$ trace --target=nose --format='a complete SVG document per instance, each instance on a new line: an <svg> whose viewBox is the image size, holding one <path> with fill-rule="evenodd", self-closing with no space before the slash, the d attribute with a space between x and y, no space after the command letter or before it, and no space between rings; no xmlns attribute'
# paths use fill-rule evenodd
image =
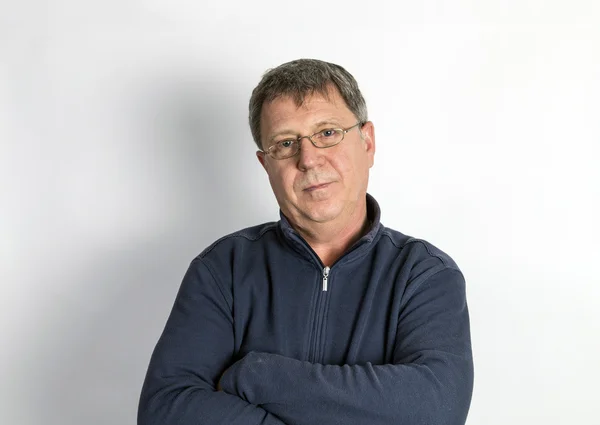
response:
<svg viewBox="0 0 600 425"><path fill-rule="evenodd" d="M300 149L298 155L298 168L303 171L322 165L324 161L324 149L320 149L314 146L308 138L303 138L300 142Z"/></svg>

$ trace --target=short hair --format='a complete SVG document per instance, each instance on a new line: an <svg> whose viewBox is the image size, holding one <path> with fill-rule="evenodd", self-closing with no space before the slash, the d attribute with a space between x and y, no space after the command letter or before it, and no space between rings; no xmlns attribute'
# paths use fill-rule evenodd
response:
<svg viewBox="0 0 600 425"><path fill-rule="evenodd" d="M341 66L316 59L298 59L281 65L266 72L252 93L249 104L249 123L252 135L258 148L262 151L260 121L263 104L272 101L281 96L291 96L299 108L303 104L305 97L317 93L327 98L331 87L336 88L350 110L362 124L368 121L368 115L365 101L353 76Z"/></svg>

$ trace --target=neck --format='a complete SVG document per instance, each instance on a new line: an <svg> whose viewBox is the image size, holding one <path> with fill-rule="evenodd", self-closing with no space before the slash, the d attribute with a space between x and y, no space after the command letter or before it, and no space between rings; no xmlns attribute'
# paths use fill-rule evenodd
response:
<svg viewBox="0 0 600 425"><path fill-rule="evenodd" d="M369 231L369 221L367 215L365 202L343 223L311 223L308 225L302 225L298 223L290 223L298 233L302 236L315 252L325 266L330 266L338 259L357 241Z"/></svg>

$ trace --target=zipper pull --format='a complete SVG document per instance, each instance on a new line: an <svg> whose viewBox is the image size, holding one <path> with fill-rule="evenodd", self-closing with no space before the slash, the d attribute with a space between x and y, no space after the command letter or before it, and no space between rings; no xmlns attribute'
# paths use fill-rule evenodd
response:
<svg viewBox="0 0 600 425"><path fill-rule="evenodd" d="M330 268L326 266L323 270L323 291L327 291L328 285L328 278L330 270Z"/></svg>

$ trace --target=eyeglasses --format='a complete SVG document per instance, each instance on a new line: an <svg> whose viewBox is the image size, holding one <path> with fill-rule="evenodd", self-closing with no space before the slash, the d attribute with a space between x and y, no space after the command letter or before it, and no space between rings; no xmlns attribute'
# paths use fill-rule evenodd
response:
<svg viewBox="0 0 600 425"><path fill-rule="evenodd" d="M359 122L354 125L345 129L333 128L335 129L325 129L313 134L309 136L302 136L295 139L292 138L281 140L270 146L266 151L262 151L275 159L280 160L289 158L299 153L301 146L301 140L307 137L315 147L323 149L332 147L340 143L344 138L345 134L354 128L362 124L362 122Z"/></svg>

